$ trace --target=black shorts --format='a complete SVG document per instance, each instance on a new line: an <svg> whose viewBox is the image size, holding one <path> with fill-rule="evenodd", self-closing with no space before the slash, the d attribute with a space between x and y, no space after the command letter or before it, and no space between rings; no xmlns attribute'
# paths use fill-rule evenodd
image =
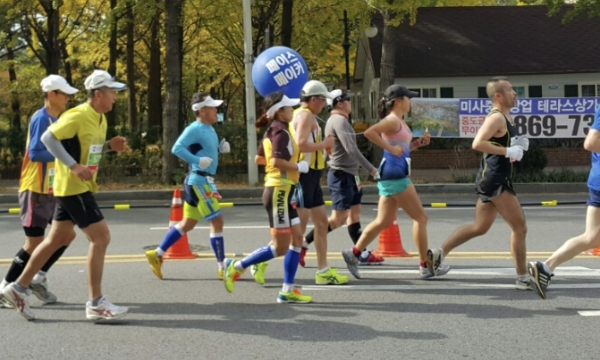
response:
<svg viewBox="0 0 600 360"><path fill-rule="evenodd" d="M505 177L497 176L488 176L482 177L478 176L476 180L476 192L479 197L483 203L489 202L493 199L498 196L505 191L509 192L514 195L516 194L512 186L512 182L509 178Z"/></svg>
<svg viewBox="0 0 600 360"><path fill-rule="evenodd" d="M344 171L340 170L329 170L327 179L328 187L330 191L332 199L332 210L348 210L353 206L361 204L362 194L363 196L362 188L359 190L357 185L355 176Z"/></svg>
<svg viewBox="0 0 600 360"><path fill-rule="evenodd" d="M303 197L302 208L309 209L324 206L323 194L320 183L322 170L309 169L308 173L301 173L300 176L299 182L301 186L302 190Z"/></svg>
<svg viewBox="0 0 600 360"><path fill-rule="evenodd" d="M54 221L67 221L69 220L76 224L80 229L84 229L90 225L102 221L104 218L91 192L87 192L77 195L60 197L56 195L57 203L54 215Z"/></svg>
<svg viewBox="0 0 600 360"><path fill-rule="evenodd" d="M295 185L282 185L284 186L269 187L265 187L263 194L263 204L267 212L269 218L269 222L272 234L291 234L291 226L301 223L295 207L294 193L295 195Z"/></svg>
<svg viewBox="0 0 600 360"><path fill-rule="evenodd" d="M23 191L18 194L21 213L21 221L26 237L43 237L45 234L45 230L48 224L50 224L56 207L56 200L53 195L37 193L29 191Z"/></svg>

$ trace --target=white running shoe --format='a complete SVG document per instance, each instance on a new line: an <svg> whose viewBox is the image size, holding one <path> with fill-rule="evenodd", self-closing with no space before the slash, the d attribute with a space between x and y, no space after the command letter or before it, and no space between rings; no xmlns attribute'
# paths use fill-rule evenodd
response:
<svg viewBox="0 0 600 360"><path fill-rule="evenodd" d="M442 266L442 261L443 263L444 257L443 251L440 247L436 249L429 249L427 255L429 259L429 260L426 264L429 271L433 276L437 276L438 269Z"/></svg>
<svg viewBox="0 0 600 360"><path fill-rule="evenodd" d="M437 277L445 275L451 270L450 266L442 264L438 269L437 271L437 275L433 275L428 267L425 267L419 266L419 270L420 276L423 279L430 279L434 277Z"/></svg>
<svg viewBox="0 0 600 360"><path fill-rule="evenodd" d="M129 308L125 306L118 306L112 303L107 299L103 296L97 306L92 306L92 302L88 301L85 305L85 317L89 320L108 320L119 319L125 316L129 312Z"/></svg>
<svg viewBox="0 0 600 360"><path fill-rule="evenodd" d="M26 318L28 320L34 320L35 316L28 304L28 297L29 293L24 293L17 291L14 287L16 283L11 283L2 290L3 300L8 302L17 310L19 314Z"/></svg>
<svg viewBox="0 0 600 360"><path fill-rule="evenodd" d="M41 301L45 304L56 303L57 301L57 296L48 290L48 285L47 280L45 277L42 282L37 284L31 283L30 288L35 296Z"/></svg>

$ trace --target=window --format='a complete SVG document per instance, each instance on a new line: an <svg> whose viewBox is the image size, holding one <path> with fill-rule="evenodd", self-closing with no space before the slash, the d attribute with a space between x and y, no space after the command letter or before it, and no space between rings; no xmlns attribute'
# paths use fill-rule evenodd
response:
<svg viewBox="0 0 600 360"><path fill-rule="evenodd" d="M538 98L543 97L542 92L542 86L529 86L528 90L529 92L529 97L532 98Z"/></svg>
<svg viewBox="0 0 600 360"><path fill-rule="evenodd" d="M600 84L594 83L589 83L585 84L580 84L580 89L579 93L580 93L582 97L593 97L600 96Z"/></svg>
<svg viewBox="0 0 600 360"><path fill-rule="evenodd" d="M526 98L528 97L527 90L527 85L517 85L513 84L513 89L516 93L517 94L517 98Z"/></svg>
<svg viewBox="0 0 600 360"><path fill-rule="evenodd" d="M486 91L486 87L478 87L478 98L488 98L487 92Z"/></svg>
<svg viewBox="0 0 600 360"><path fill-rule="evenodd" d="M439 92L439 87L410 87L409 90L417 92L419 97L426 98L437 98L440 91Z"/></svg>
<svg viewBox="0 0 600 360"><path fill-rule="evenodd" d="M567 97L577 97L579 96L579 92L578 85L564 85L564 96Z"/></svg>
<svg viewBox="0 0 600 360"><path fill-rule="evenodd" d="M451 87L443 87L441 88L440 89L440 97L443 98L452 98L454 97L453 92L453 88Z"/></svg>

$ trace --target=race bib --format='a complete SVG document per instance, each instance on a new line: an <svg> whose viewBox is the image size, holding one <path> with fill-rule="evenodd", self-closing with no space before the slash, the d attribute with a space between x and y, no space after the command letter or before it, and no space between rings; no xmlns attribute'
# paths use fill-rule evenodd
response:
<svg viewBox="0 0 600 360"><path fill-rule="evenodd" d="M86 165L91 171L97 172L98 170L99 164L102 157L102 152L104 145L105 144L92 144L90 146L87 160Z"/></svg>
<svg viewBox="0 0 600 360"><path fill-rule="evenodd" d="M55 174L55 168L53 168L49 170L48 179L48 193L52 194L53 192L53 185Z"/></svg>
<svg viewBox="0 0 600 360"><path fill-rule="evenodd" d="M214 178L210 176L206 176L206 179L208 183L211 193L211 195L212 197L218 199L216 200L221 200L222 198L218 191L218 190L215 183L214 182Z"/></svg>
<svg viewBox="0 0 600 360"><path fill-rule="evenodd" d="M358 191L360 191L362 187L361 180L360 182L360 178L357 174L357 176L355 176L355 180Z"/></svg>

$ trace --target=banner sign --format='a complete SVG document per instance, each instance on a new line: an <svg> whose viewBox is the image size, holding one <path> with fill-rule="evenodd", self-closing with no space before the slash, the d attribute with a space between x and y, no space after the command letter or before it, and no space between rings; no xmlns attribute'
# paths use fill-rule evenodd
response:
<svg viewBox="0 0 600 360"><path fill-rule="evenodd" d="M517 135L525 135L531 138L584 138L593 122L596 110L600 102L600 98L593 97L583 98L532 98L518 99L516 106L511 109L511 115L516 127ZM450 137L473 138L483 123L487 114L493 109L490 99L445 99L413 98L410 116L406 119L412 123L414 136L420 136L424 129L428 128L432 137Z"/></svg>

